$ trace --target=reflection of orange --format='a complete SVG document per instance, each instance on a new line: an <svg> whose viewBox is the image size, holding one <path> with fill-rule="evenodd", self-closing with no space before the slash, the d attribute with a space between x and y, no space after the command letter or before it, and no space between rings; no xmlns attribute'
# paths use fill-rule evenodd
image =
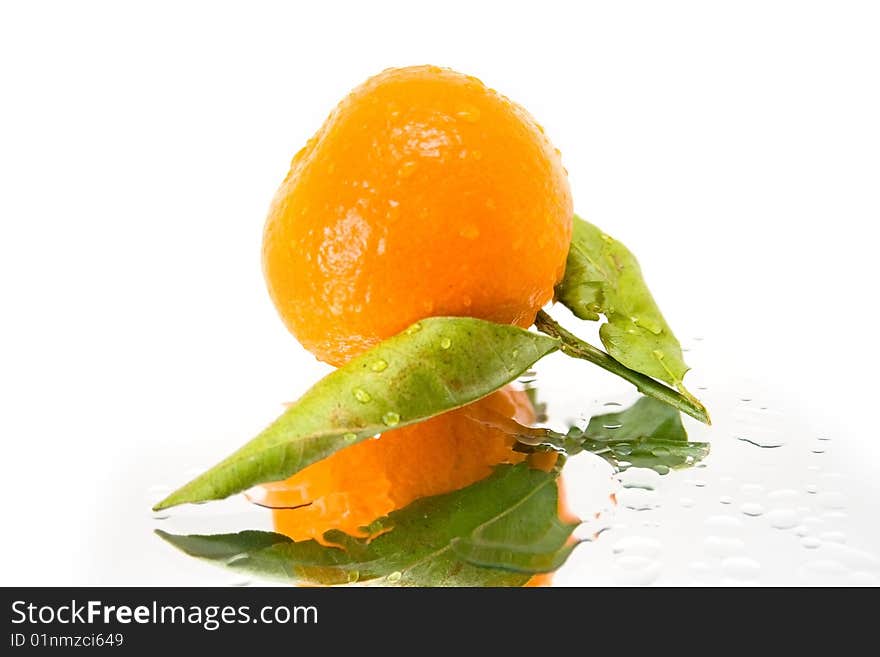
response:
<svg viewBox="0 0 880 657"><path fill-rule="evenodd" d="M264 232L263 263L270 294L289 330L318 358L337 366L425 316L469 316L528 327L562 275L572 231L572 201L567 177L558 153L528 112L474 78L430 65L386 70L347 95L296 157L272 204Z"/></svg>
<svg viewBox="0 0 880 657"><path fill-rule="evenodd" d="M496 464L521 462L526 456L513 450L516 438L493 422L486 422L484 418L508 417L526 424L534 421L534 412L526 394L508 387L466 407L452 411L421 423L382 434L378 439L358 443L306 468L285 481L262 486L251 498L273 508L273 517L276 530L298 541L312 539L324 543L323 533L336 528L352 535L369 536L364 528L373 521L420 498L450 492L469 485L489 475ZM529 458L535 467L549 469L555 463L555 455L537 454ZM550 579L543 575L531 579L530 585L544 585ZM563 507L560 489L560 514L567 514Z"/></svg>

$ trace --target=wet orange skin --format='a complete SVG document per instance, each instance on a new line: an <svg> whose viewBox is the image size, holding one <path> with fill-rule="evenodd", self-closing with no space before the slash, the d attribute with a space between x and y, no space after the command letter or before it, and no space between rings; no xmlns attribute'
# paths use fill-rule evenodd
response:
<svg viewBox="0 0 880 657"><path fill-rule="evenodd" d="M337 106L321 128L297 155L273 202L264 230L263 261L269 292L286 326L315 357L337 366L425 316L471 316L528 327L539 308L552 298L553 288L562 276L571 235L572 203L567 177L558 154L530 114L472 77L438 67L418 66L386 70L354 90Z"/></svg>
<svg viewBox="0 0 880 657"><path fill-rule="evenodd" d="M521 462L528 457L514 450L515 438L493 420L502 416L527 424L534 421L534 411L525 394L508 387L464 408L458 409L418 424L388 432L375 439L358 443L308 467L287 480L263 486L251 496L254 501L272 507L299 507L272 510L275 530L297 541L314 539L327 545L322 535L328 530L337 529L356 536L369 536L364 528L373 521L420 498L454 491L487 477L496 464ZM555 464L556 454L542 454L528 456L532 467L548 470ZM550 574L533 577L528 586L548 585ZM570 518L560 488L559 510L562 518Z"/></svg>

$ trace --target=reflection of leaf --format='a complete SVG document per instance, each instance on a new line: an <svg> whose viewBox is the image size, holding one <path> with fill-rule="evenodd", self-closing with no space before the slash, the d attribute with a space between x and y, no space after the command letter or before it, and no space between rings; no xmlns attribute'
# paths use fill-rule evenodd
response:
<svg viewBox="0 0 880 657"><path fill-rule="evenodd" d="M648 397L642 397L634 404L625 410L595 416L591 418L584 433L589 439L597 441L628 441L646 438L667 441L686 442L687 434L681 421L680 413L675 409L663 403Z"/></svg>
<svg viewBox="0 0 880 657"><path fill-rule="evenodd" d="M557 288L557 298L579 318L587 320L599 320L603 314L608 321L600 327L600 338L611 356L628 367L644 374L667 382L683 391L682 380L688 369L683 359L680 345L662 315L643 279L637 260L624 245L605 234L591 224L575 215L573 237L567 261L564 279Z"/></svg>
<svg viewBox="0 0 880 657"><path fill-rule="evenodd" d="M419 500L373 524L386 531L372 540L353 537L336 530L325 533L325 540L341 547L326 547L312 540L295 542L279 534L252 531L214 536L179 536L157 531L163 539L190 555L254 575L293 583L336 584L383 579L377 583L409 586L516 586L524 584L534 573L551 571L561 565L576 544L569 540L575 525L562 522L558 516L557 472L545 472L524 465L499 465L490 477L458 491Z"/></svg>
<svg viewBox="0 0 880 657"><path fill-rule="evenodd" d="M622 411L594 416L583 430L573 426L566 434L546 430L524 429L522 439L533 446L546 446L565 451L569 456L586 450L599 455L621 470L631 466L651 468L663 473L675 468L692 466L707 456L710 448L708 443L688 442L679 411L664 403L649 397L642 397L632 406Z"/></svg>
<svg viewBox="0 0 880 657"><path fill-rule="evenodd" d="M616 467L623 469L630 466L652 468L661 473L668 472L670 468L690 467L709 454L709 443L688 442L687 434L677 410L652 398L643 397L632 406L620 412L606 414L593 417L584 431L584 448L600 455Z"/></svg>
<svg viewBox="0 0 880 657"><path fill-rule="evenodd" d="M402 427L467 404L487 395L516 378L542 357L557 349L559 343L554 339L514 327L470 318L431 318L414 325L325 377L309 390L268 428L228 458L184 486L155 506L157 510L179 504L221 499L260 483L281 480L342 448L394 427Z"/></svg>

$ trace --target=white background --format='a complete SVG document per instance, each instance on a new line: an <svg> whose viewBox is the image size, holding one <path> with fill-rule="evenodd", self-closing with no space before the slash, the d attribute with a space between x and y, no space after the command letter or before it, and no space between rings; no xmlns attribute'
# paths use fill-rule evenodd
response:
<svg viewBox="0 0 880 657"><path fill-rule="evenodd" d="M832 431L853 475L875 492L880 446L875 414L878 349L876 224L880 215L880 8L872 2L470 2L429 3L8 2L0 8L0 433L2 440L2 584L128 583L94 558L138 564L138 551L114 547L129 514L148 518L146 484L179 483L180 471L209 464L248 438L325 371L285 332L266 295L260 267L261 228L269 202L295 153L349 88L385 67L434 62L475 75L531 110L563 153L578 211L632 247L671 325L684 337L705 337L716 349L714 380L746 376L783 395L817 431ZM124 539L127 546L156 542L146 533Z"/></svg>

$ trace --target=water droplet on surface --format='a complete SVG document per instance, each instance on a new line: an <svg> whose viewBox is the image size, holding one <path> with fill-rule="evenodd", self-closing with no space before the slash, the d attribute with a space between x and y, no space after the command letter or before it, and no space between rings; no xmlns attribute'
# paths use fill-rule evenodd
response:
<svg viewBox="0 0 880 657"><path fill-rule="evenodd" d="M833 581L847 574L849 570L846 566L832 559L819 559L806 563L800 570L801 575L815 583L817 578L823 583L830 583L829 580Z"/></svg>
<svg viewBox="0 0 880 657"><path fill-rule="evenodd" d="M793 530L794 534L799 537L803 537L809 535L810 531L805 525L797 525Z"/></svg>
<svg viewBox="0 0 880 657"><path fill-rule="evenodd" d="M746 516L755 517L763 515L766 512L763 506L757 503L750 502L744 504L740 507L740 511Z"/></svg>
<svg viewBox="0 0 880 657"><path fill-rule="evenodd" d="M390 411L383 414L382 419L385 425L389 426L393 426L397 425L400 421L400 416L397 412Z"/></svg>
<svg viewBox="0 0 880 657"><path fill-rule="evenodd" d="M790 529L796 527L800 521L800 515L794 509L784 508L771 510L767 515L768 521L773 528L780 529Z"/></svg>
<svg viewBox="0 0 880 657"><path fill-rule="evenodd" d="M691 569L697 577L703 577L711 572L711 568L709 564L703 561L695 561L689 564L690 571Z"/></svg>
<svg viewBox="0 0 880 657"><path fill-rule="evenodd" d="M402 573L399 571L394 571L387 576L387 581L393 583L400 581L402 577Z"/></svg>
<svg viewBox="0 0 880 657"><path fill-rule="evenodd" d="M366 403L370 402L372 398L370 394L366 391L361 388L355 388L353 391L353 395L358 402L362 403Z"/></svg>
<svg viewBox="0 0 880 657"><path fill-rule="evenodd" d="M446 350L450 348L452 343L451 339L447 337L445 337L441 339L440 344L441 349Z"/></svg>
<svg viewBox="0 0 880 657"><path fill-rule="evenodd" d="M618 583L627 585L646 586L652 583L659 577L661 570L661 564L655 559L649 557L634 555L623 555L615 559L614 579Z"/></svg>
<svg viewBox="0 0 880 657"><path fill-rule="evenodd" d="M655 557L661 553L662 549L662 544L657 539L639 536L631 536L618 540L612 547L612 554L618 555L623 554L632 556Z"/></svg>
<svg viewBox="0 0 880 657"><path fill-rule="evenodd" d="M383 372L388 367L388 363L382 359L378 359L371 364L370 369L374 372L378 372L376 373Z"/></svg>
<svg viewBox="0 0 880 657"><path fill-rule="evenodd" d="M814 484L810 484L805 487L806 492L809 494L817 494L818 492L818 486Z"/></svg>
<svg viewBox="0 0 880 657"><path fill-rule="evenodd" d="M787 489L781 489L773 491L767 495L767 499L774 503L791 503L798 499L799 496L798 491L789 488Z"/></svg>
<svg viewBox="0 0 880 657"><path fill-rule="evenodd" d="M719 558L723 558L738 554L745 550L745 542L738 538L711 535L704 538L703 545L705 552L711 556Z"/></svg>
<svg viewBox="0 0 880 657"><path fill-rule="evenodd" d="M710 528L718 532L723 532L729 534L734 534L744 527L743 521L737 517L726 515L715 515L708 517L705 521L705 525Z"/></svg>
<svg viewBox="0 0 880 657"><path fill-rule="evenodd" d="M761 568L758 562L748 557L740 556L726 558L722 562L722 571L726 576L739 581L755 581L760 575Z"/></svg>
<svg viewBox="0 0 880 657"><path fill-rule="evenodd" d="M729 496L721 496L719 499L720 504L729 505L733 503L733 498Z"/></svg>
<svg viewBox="0 0 880 657"><path fill-rule="evenodd" d="M815 549L821 546L822 543L820 539L810 536L806 536L801 539L801 545L808 549Z"/></svg>
<svg viewBox="0 0 880 657"><path fill-rule="evenodd" d="M618 501L621 505L626 508L637 511L647 511L656 508L659 504L655 491L642 488L625 488L617 494Z"/></svg>
<svg viewBox="0 0 880 657"><path fill-rule="evenodd" d="M846 508L847 504L846 498L842 493L834 491L828 491L818 495L817 502L821 508L828 509L837 510Z"/></svg>
<svg viewBox="0 0 880 657"><path fill-rule="evenodd" d="M248 579L242 578L238 578L232 580L228 585L235 587L243 587L250 586L252 582Z"/></svg>
<svg viewBox="0 0 880 657"><path fill-rule="evenodd" d="M158 521L167 520L170 516L170 514L164 511L154 512L152 515L152 519Z"/></svg>
<svg viewBox="0 0 880 657"><path fill-rule="evenodd" d="M759 437L735 436L737 440L763 449L775 449L784 446L784 442L780 440L765 436L766 437Z"/></svg>
<svg viewBox="0 0 880 657"><path fill-rule="evenodd" d="M628 469L624 472L620 474L618 478L624 489L642 489L652 491L657 488L661 481L661 475L651 469L647 468L634 467Z"/></svg>

